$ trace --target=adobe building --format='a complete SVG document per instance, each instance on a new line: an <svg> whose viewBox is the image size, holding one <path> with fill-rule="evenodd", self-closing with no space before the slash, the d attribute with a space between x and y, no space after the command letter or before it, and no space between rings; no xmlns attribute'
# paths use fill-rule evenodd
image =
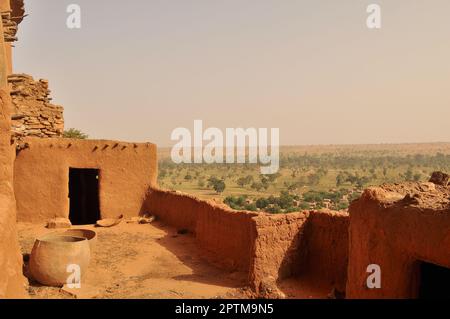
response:
<svg viewBox="0 0 450 319"><path fill-rule="evenodd" d="M304 279L321 285L334 292L334 297L361 298L389 298L448 297L450 282L450 193L448 179L434 178L432 183L407 183L399 185L387 185L366 190L361 198L351 204L349 212L308 211L277 215L234 210L213 201L200 200L194 196L158 188L156 146L150 143L132 143L115 141L67 139L61 137L64 126L62 107L51 104L47 80L35 81L31 76L12 73L11 45L24 12L22 0L0 0L3 21L0 31L0 231L0 298L25 298L27 282L22 274L22 257L17 237L16 222L44 223L55 217L69 218L73 224L91 224L100 218L133 217L149 212L168 225L191 232L198 246L209 253L208 258L225 270L242 272L247 275L247 283L257 297L272 298L284 297L277 287L285 279ZM367 285L368 265L380 265L382 286L373 289ZM300 283L295 289L302 290Z"/></svg>
<svg viewBox="0 0 450 319"><path fill-rule="evenodd" d="M4 113L8 120L4 122L4 143L12 152L10 160L14 159L14 178L12 184L14 185L17 221L40 222L57 217L70 218L73 224L84 224L93 223L100 218L137 216L141 211L141 207L148 188L156 184L157 171L156 146L150 143L125 143L114 141L75 140L62 138L64 128L63 107L51 103L49 84L47 80L42 79L35 81L32 76L24 74L13 74L12 65L12 52L11 43L17 40L16 33L25 13L23 1L2 0L1 13L4 33L3 40L3 58L1 79L4 86L9 88L8 106Z"/></svg>
<svg viewBox="0 0 450 319"><path fill-rule="evenodd" d="M40 222L58 217L69 218L74 225L93 224L99 219L108 218L115 218L120 215L127 217L137 216L141 213L142 205L149 187L155 186L157 173L156 145L148 143L130 143L102 140L84 140L57 138L26 138L21 141L25 146L17 153L14 169L14 186L17 205L17 221Z"/></svg>
<svg viewBox="0 0 450 319"><path fill-rule="evenodd" d="M114 141L66 139L62 138L64 126L62 106L52 105L47 80L35 80L29 75L12 73L12 56L11 43L16 40L17 27L24 15L24 3L19 0L0 0L2 20L0 39L0 103L1 107L0 130L0 267L0 298L25 297L25 279L22 274L22 258L17 240L16 221L22 221L39 223L57 217L69 218L73 224L90 224L99 219L122 215L126 217L139 216L148 188L156 185L157 168L156 145L149 143L126 143Z"/></svg>
<svg viewBox="0 0 450 319"><path fill-rule="evenodd" d="M353 298L450 298L450 190L446 180L442 183L406 183L398 185L386 185L366 190L360 199L354 202L350 208L350 223L349 234L350 238L348 278L347 285L347 297ZM366 284L367 274L365 270L369 264L376 264L380 266L381 272L381 289L368 289Z"/></svg>

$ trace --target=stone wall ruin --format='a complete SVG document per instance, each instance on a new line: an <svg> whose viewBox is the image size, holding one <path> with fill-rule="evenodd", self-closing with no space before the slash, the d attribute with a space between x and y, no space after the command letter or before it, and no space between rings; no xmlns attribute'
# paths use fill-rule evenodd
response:
<svg viewBox="0 0 450 319"><path fill-rule="evenodd" d="M43 79L36 81L31 76L24 74L13 74L8 77L8 81L11 86L11 94L13 106L12 117L12 125L13 137L20 139L27 136L42 137L62 137L64 129L63 107L55 105L51 103L50 91L48 88L48 81Z"/></svg>

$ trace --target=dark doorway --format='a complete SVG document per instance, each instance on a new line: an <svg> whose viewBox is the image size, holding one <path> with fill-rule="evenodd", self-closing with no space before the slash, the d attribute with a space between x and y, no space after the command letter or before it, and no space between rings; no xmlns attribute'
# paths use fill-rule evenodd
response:
<svg viewBox="0 0 450 319"><path fill-rule="evenodd" d="M94 224L100 219L99 198L99 169L89 169L69 168L69 188L70 208L69 219L73 225L79 225Z"/></svg>
<svg viewBox="0 0 450 319"><path fill-rule="evenodd" d="M428 299L450 299L450 269L433 264L424 262L422 262L420 266L420 279L419 298Z"/></svg>

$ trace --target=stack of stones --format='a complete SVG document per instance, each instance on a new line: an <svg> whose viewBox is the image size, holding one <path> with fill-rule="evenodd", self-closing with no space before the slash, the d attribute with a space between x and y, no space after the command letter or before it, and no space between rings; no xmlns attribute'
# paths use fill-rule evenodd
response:
<svg viewBox="0 0 450 319"><path fill-rule="evenodd" d="M13 106L12 117L12 129L14 138L19 139L26 136L45 137L62 137L64 129L63 111L63 107L51 104L50 92L48 88L48 81L42 79L38 81L34 81L33 77L25 74L13 74L8 77L8 81L11 86L11 94Z"/></svg>
<svg viewBox="0 0 450 319"><path fill-rule="evenodd" d="M11 13L11 11L4 11L6 12L1 12L2 22L3 22L4 34L4 38L5 42L12 42L17 41L16 35L18 27L16 22L12 20Z"/></svg>

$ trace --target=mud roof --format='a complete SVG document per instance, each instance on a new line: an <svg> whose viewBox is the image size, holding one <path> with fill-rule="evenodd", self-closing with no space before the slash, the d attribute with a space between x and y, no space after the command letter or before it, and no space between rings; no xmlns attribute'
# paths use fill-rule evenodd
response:
<svg viewBox="0 0 450 319"><path fill-rule="evenodd" d="M365 191L364 196L368 196L382 203L386 204L406 206L413 206L426 209L443 210L450 210L450 187L438 185L430 182L423 183L419 182L404 182L406 183L392 184L385 184L378 187L372 187Z"/></svg>

